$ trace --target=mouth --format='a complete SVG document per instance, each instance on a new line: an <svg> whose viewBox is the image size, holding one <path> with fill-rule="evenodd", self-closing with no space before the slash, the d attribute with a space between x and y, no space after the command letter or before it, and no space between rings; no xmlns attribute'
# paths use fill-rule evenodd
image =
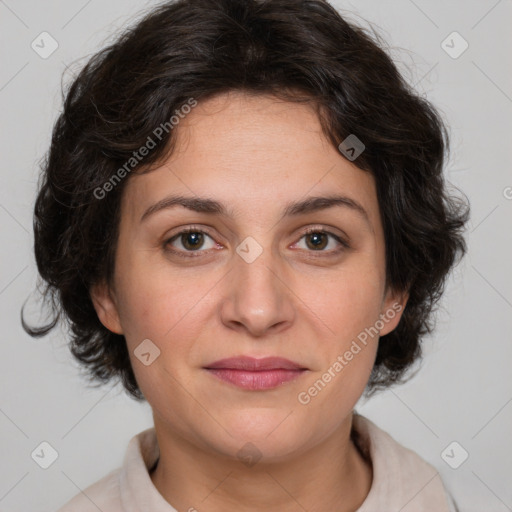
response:
<svg viewBox="0 0 512 512"><path fill-rule="evenodd" d="M298 363L282 358L276 357L268 357L259 359L243 356L219 360L204 367L210 374L219 379L244 389L251 390L266 390L275 388L296 379L309 370Z"/></svg>

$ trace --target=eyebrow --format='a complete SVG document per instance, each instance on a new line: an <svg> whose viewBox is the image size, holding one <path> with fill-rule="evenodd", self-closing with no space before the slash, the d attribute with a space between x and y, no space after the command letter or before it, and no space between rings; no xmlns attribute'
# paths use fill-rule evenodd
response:
<svg viewBox="0 0 512 512"><path fill-rule="evenodd" d="M361 204L355 200L347 196L339 195L330 195L328 196L317 196L309 197L301 201L288 203L284 208L280 220L286 217L303 215L334 207L346 207L359 214L368 224L373 229L367 213ZM178 206L181 206L195 212L212 214L227 217L235 217L234 211L228 208L220 202L209 198L193 197L189 197L181 195L169 195L151 206L142 214L140 222L142 222L151 216L160 211Z"/></svg>

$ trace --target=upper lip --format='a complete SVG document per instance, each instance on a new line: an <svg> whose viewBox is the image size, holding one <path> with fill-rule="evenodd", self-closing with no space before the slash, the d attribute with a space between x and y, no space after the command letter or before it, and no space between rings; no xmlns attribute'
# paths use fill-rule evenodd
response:
<svg viewBox="0 0 512 512"><path fill-rule="evenodd" d="M241 356L218 360L205 366L206 369L231 369L251 371L276 370L278 369L293 370L301 370L308 369L299 364L284 358L278 357L267 357L258 359L256 358L245 356Z"/></svg>

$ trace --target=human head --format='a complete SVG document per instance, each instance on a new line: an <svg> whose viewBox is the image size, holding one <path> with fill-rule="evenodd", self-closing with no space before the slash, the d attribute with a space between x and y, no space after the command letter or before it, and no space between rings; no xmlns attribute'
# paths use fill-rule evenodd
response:
<svg viewBox="0 0 512 512"><path fill-rule="evenodd" d="M334 147L354 133L366 147L353 163L374 178L385 239L386 285L409 296L398 327L381 338L367 390L376 390L398 381L421 354L421 338L432 329L432 310L441 295L448 272L465 247L460 233L467 216L459 202L448 196L442 174L448 138L439 114L407 85L388 56L365 31L345 21L326 1L285 1L189 0L164 4L90 60L68 89L62 113L56 123L36 203L34 228L36 262L56 317L40 330L25 329L33 334L46 334L61 317L68 319L71 331L71 350L95 379L105 382L118 376L132 397L143 399L135 379L124 337L108 330L99 319L89 294L93 284L113 278L123 190L134 173L150 172L171 155L179 127L181 108L191 99L199 103L229 91L247 91L314 106L326 137ZM157 145L107 192L104 187L148 140L156 128L170 125L174 128L160 131Z"/></svg>

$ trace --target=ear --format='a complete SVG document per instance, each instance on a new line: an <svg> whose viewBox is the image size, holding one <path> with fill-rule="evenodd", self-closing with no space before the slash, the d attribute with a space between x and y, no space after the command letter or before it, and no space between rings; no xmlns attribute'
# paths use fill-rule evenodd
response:
<svg viewBox="0 0 512 512"><path fill-rule="evenodd" d="M117 334L123 334L122 327L120 321L115 295L108 285L103 282L102 283L94 284L90 290L90 295L95 309L99 319L104 326L111 331Z"/></svg>
<svg viewBox="0 0 512 512"><path fill-rule="evenodd" d="M383 336L393 331L399 323L409 297L408 291L397 292L388 287L385 294L379 319L384 323L384 327L380 331L380 336Z"/></svg>

